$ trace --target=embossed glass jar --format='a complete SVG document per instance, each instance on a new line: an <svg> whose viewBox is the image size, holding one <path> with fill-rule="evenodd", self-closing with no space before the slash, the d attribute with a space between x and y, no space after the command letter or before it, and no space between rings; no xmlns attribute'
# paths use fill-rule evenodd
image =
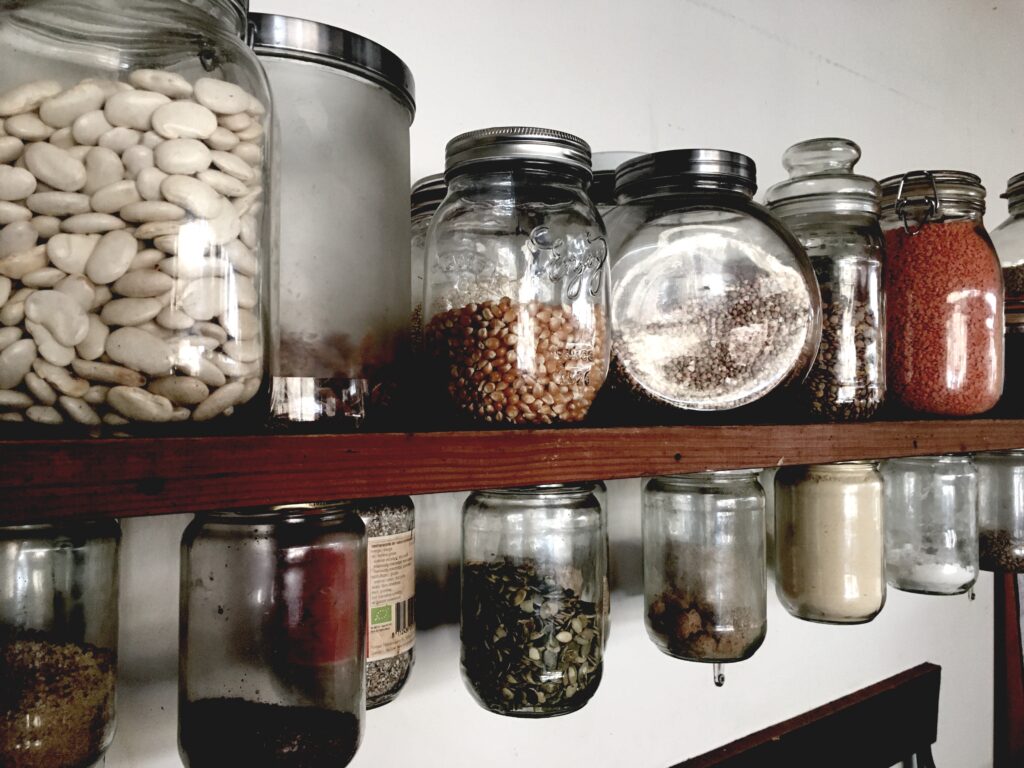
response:
<svg viewBox="0 0 1024 768"><path fill-rule="evenodd" d="M533 128L491 128L464 134L448 142L446 164L447 197L435 213L427 237L425 310L425 348L436 364L435 384L443 385L460 412L474 421L516 425L542 425L583 420L606 377L609 351L607 256L604 225L585 188L591 177L590 148L582 139L557 131Z"/></svg>
<svg viewBox="0 0 1024 768"><path fill-rule="evenodd" d="M204 422L228 416L264 421L266 406L254 407L264 381L272 235L270 96L264 72L245 41L246 13L242 0L29 0L0 6L0 174L9 180L0 196L0 325L0 389L17 392L0 402L1 420L125 430L179 422Z"/></svg>

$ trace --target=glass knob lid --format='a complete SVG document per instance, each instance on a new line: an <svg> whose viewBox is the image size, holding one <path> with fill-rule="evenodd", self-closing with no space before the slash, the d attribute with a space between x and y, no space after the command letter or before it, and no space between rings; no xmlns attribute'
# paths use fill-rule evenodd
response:
<svg viewBox="0 0 1024 768"><path fill-rule="evenodd" d="M797 143L788 148L783 155L783 166L789 173L791 178L798 178L811 175L830 174L852 174L854 166L861 158L861 149L854 141L843 138L817 138Z"/></svg>
<svg viewBox="0 0 1024 768"><path fill-rule="evenodd" d="M783 153L783 165L790 174L790 178L771 187L766 194L766 202L773 211L781 215L823 212L860 212L878 214L881 194L878 182L869 177L854 173L854 167L861 157L861 149L854 141L843 138L817 138L794 144Z"/></svg>

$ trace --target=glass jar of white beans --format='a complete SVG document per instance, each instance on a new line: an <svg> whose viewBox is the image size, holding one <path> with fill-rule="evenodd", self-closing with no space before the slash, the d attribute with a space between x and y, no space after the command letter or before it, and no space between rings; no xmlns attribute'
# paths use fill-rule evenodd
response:
<svg viewBox="0 0 1024 768"><path fill-rule="evenodd" d="M263 71L245 42L246 12L242 0L29 0L0 6L0 434L19 425L57 425L97 433L171 428L191 431L204 422L266 413L256 403L265 389L266 316L272 226L268 190L270 97Z"/></svg>

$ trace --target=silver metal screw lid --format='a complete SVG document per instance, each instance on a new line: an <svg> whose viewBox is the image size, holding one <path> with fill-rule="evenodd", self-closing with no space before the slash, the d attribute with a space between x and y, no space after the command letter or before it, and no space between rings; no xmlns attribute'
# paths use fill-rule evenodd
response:
<svg viewBox="0 0 1024 768"><path fill-rule="evenodd" d="M638 185L684 183L697 189L738 191L752 196L756 190L756 165L752 158L737 152L715 149L696 148L665 151L647 154L624 163L618 167L616 174L616 195Z"/></svg>
<svg viewBox="0 0 1024 768"><path fill-rule="evenodd" d="M790 174L790 178L769 188L764 199L773 212L781 216L809 213L868 213L878 215L880 208L881 188L876 180L852 172L861 155L860 147L852 140L841 138L818 138L797 143L787 149L783 155L783 165Z"/></svg>
<svg viewBox="0 0 1024 768"><path fill-rule="evenodd" d="M416 216L434 211L444 199L447 193L447 186L443 174L432 174L418 180L412 185L410 197L411 209L411 215Z"/></svg>
<svg viewBox="0 0 1024 768"><path fill-rule="evenodd" d="M1008 180L1006 192L1001 195L1002 198L1007 200L1011 213L1017 213L1022 204L1024 204L1024 173L1020 173L1015 175Z"/></svg>
<svg viewBox="0 0 1024 768"><path fill-rule="evenodd" d="M532 127L493 127L464 133L450 140L447 145L445 177L450 181L453 174L472 166L485 163L525 161L540 161L568 166L584 172L588 178L592 175L591 164L591 150L588 143L575 135L556 130Z"/></svg>

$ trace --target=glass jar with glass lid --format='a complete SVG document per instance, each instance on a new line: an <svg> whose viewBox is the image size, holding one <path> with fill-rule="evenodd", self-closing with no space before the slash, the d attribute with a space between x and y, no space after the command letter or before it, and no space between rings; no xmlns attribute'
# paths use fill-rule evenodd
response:
<svg viewBox="0 0 1024 768"><path fill-rule="evenodd" d="M648 154L622 164L616 173L617 206L607 217L612 258L614 336L613 365L616 383L644 400L690 411L719 411L747 405L804 376L812 363L821 331L820 298L813 271L801 245L779 221L751 199L756 189L756 166L748 156L723 150L693 149Z"/></svg>
<svg viewBox="0 0 1024 768"><path fill-rule="evenodd" d="M983 570L1008 573L1024 573L1024 449L1011 451L978 453L975 457L978 476L979 518L979 546L980 566Z"/></svg>
<svg viewBox="0 0 1024 768"><path fill-rule="evenodd" d="M765 543L765 496L758 481L759 469L750 469L657 477L649 480L644 489L642 516L644 574L648 634L660 650L674 657L699 662L734 662L749 658L761 646L766 634L767 577Z"/></svg>
<svg viewBox="0 0 1024 768"><path fill-rule="evenodd" d="M882 221L886 257L885 280L887 335L887 383L893 398L909 410L946 415L968 415L986 412L998 402L1003 388L1003 359L1004 297L1000 263L982 220L985 209L985 189L976 175L959 171L913 171L882 180Z"/></svg>
<svg viewBox="0 0 1024 768"><path fill-rule="evenodd" d="M880 187L875 180L852 172L861 155L859 146L846 138L820 138L794 144L783 154L783 163L791 178L768 189L766 198L769 208L798 237L812 262L822 296L822 336L814 366L803 384L804 401L813 415L837 422L870 418L883 403L885 392L885 335L882 278L882 236L879 224Z"/></svg>
<svg viewBox="0 0 1024 768"><path fill-rule="evenodd" d="M886 594L882 479L875 463L863 461L781 468L776 474L774 494L775 499L776 589L780 602L794 617L822 623L853 624L870 621L882 610Z"/></svg>
<svg viewBox="0 0 1024 768"><path fill-rule="evenodd" d="M16 768L79 768L97 763L113 739L115 724L115 688L117 668L120 525L114 520L79 523L41 524L0 527L0 670L0 765Z"/></svg>
<svg viewBox="0 0 1024 768"><path fill-rule="evenodd" d="M526 717L545 717L577 711L591 699L601 682L606 611L607 565L602 512L590 483L473 492L464 504L463 521L461 640L462 673L470 692L483 707L498 714Z"/></svg>
<svg viewBox="0 0 1024 768"><path fill-rule="evenodd" d="M179 693L179 748L185 765L194 768L234 765L261 766L289 764L320 767L348 765L361 741L365 699L366 638L366 531L358 512L348 503L310 503L235 512L211 512L198 515L184 532L182 544Z"/></svg>
<svg viewBox="0 0 1024 768"><path fill-rule="evenodd" d="M425 308L425 344L436 365L435 381L443 384L460 412L474 421L513 425L544 425L583 420L606 377L609 346L607 308L608 290L605 231L599 215L584 188L591 178L590 148L581 138L549 129L508 127L474 131L452 139L447 146L446 172L448 195L433 216L427 240Z"/></svg>
<svg viewBox="0 0 1024 768"><path fill-rule="evenodd" d="M411 341L414 354L418 354L422 348L423 300L425 284L426 237L430 222L434 213L447 194L447 188L443 174L435 174L422 178L413 184L411 194L411 290L412 303Z"/></svg>
<svg viewBox="0 0 1024 768"><path fill-rule="evenodd" d="M977 472L970 456L939 456L890 459L881 464L885 492L886 568L888 583L897 589L925 594L946 595L961 594L971 589L978 576L978 483Z"/></svg>
<svg viewBox="0 0 1024 768"><path fill-rule="evenodd" d="M8 342L0 353L0 389L15 391L0 406L5 420L96 430L240 416L265 383L265 329L273 208L269 201L270 97L263 71L245 42L246 14L242 0L145 0L128 5L117 0L85 0L76 3L30 0L0 7L0 299L0 319ZM262 422L266 408L246 410Z"/></svg>

